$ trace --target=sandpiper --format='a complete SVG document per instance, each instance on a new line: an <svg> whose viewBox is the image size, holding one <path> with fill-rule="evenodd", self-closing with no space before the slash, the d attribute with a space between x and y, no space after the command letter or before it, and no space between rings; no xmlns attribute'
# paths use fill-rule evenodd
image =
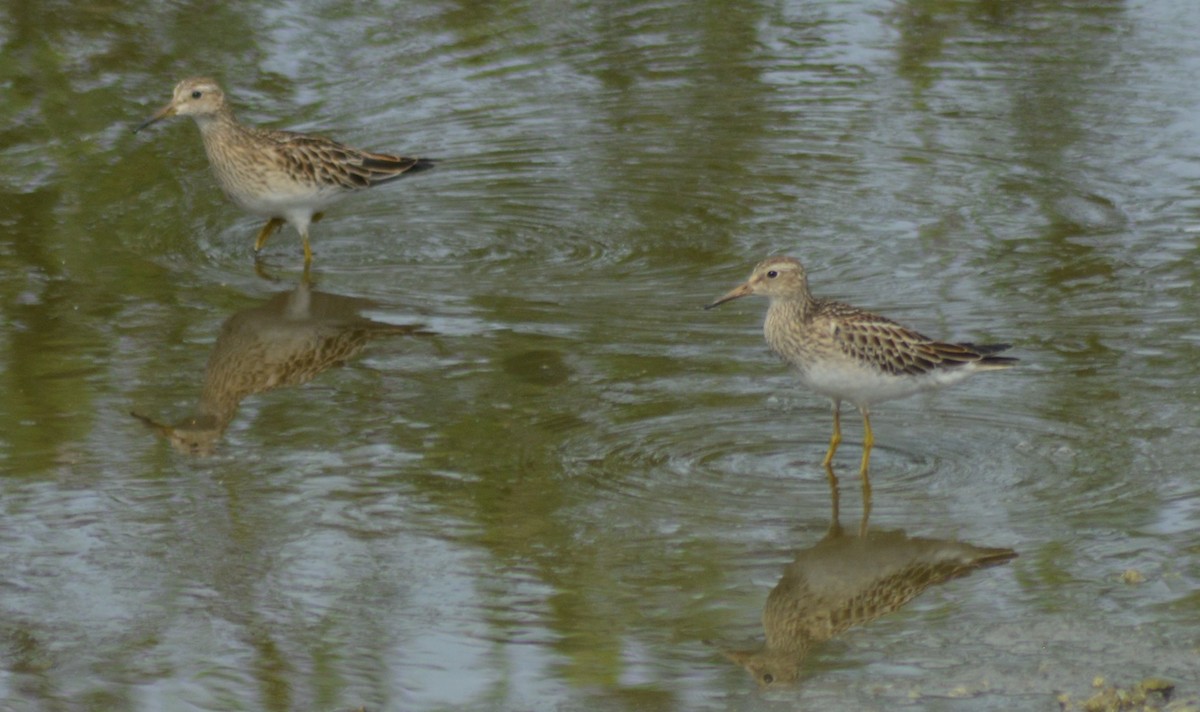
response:
<svg viewBox="0 0 1200 712"><path fill-rule="evenodd" d="M765 340L773 351L797 369L803 383L810 389L833 400L834 430L823 464L828 468L841 441L840 408L843 399L856 405L864 420L864 438L860 473L864 496L869 497L868 465L874 439L870 423L870 408L873 404L960 382L974 372L1010 368L1018 359L994 355L1011 347L1007 344L940 343L884 317L836 301L813 298L802 263L795 258L775 256L758 263L748 280L706 306L708 310L731 300L753 294L766 296L770 301L764 325Z"/></svg>
<svg viewBox="0 0 1200 712"><path fill-rule="evenodd" d="M306 267L312 260L308 230L310 223L318 221L330 204L350 193L430 168L435 164L429 159L374 153L353 148L323 137L247 126L237 120L221 88L213 79L189 78L178 83L170 102L134 130L139 131L156 122L177 115L191 115L199 127L208 158L218 182L226 195L245 210L269 218L256 237L255 252L260 251L270 236L286 222L296 229L303 241Z"/></svg>

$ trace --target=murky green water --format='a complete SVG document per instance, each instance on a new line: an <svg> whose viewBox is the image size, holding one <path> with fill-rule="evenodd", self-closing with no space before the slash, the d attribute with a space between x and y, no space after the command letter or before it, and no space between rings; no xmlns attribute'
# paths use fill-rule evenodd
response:
<svg viewBox="0 0 1200 712"><path fill-rule="evenodd" d="M1187 0L1080 2L631 2L346 4L305 1L280 4L0 4L0 697L6 710L333 710L1057 709L1056 692L1086 695L1095 674L1127 684L1152 673L1174 679L1185 696L1200 690L1200 479L1194 461L1200 430L1200 236L1200 10ZM832 502L822 467L830 412L765 351L759 327L765 305L748 300L701 312L769 252L803 257L816 292L876 309L940 338L1011 341L1022 367L876 409L872 529L1018 551L1019 559L931 587L902 609L816 646L799 661L800 684L762 689L722 652L761 647L767 594L826 537ZM217 75L245 121L329 134L354 145L443 158L440 168L343 202L313 229L315 291L351 308L337 319L424 325L434 336L373 333L348 360L301 385L243 396L210 458L178 453L128 413L174 423L195 412L224 323L300 286L300 242L289 228L269 244L258 275L249 250L259 222L225 201L208 173L196 129L183 119L131 135L183 75ZM851 416L837 461L843 525L857 526L859 422Z"/></svg>

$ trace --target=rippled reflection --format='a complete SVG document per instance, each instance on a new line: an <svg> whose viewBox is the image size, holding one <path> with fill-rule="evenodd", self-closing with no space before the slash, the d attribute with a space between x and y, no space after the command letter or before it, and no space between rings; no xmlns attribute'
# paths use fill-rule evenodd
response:
<svg viewBox="0 0 1200 712"><path fill-rule="evenodd" d="M745 668L762 687L797 682L804 662L815 645L831 639L854 626L863 625L903 607L927 588L968 574L977 569L1006 563L1018 555L1009 548L978 547L961 541L910 537L902 530L867 530L865 516L857 536L845 533L839 521L836 480L829 471L832 494L832 520L827 534L814 546L794 552L794 558L768 596L762 616L766 642L758 649L725 651L728 658Z"/></svg>
<svg viewBox="0 0 1200 712"><path fill-rule="evenodd" d="M260 305L237 312L223 323L205 369L202 389L195 413L170 426L135 412L131 414L162 435L179 451L199 455L212 454L223 433L234 417L241 401L248 396L278 388L304 384L331 367L340 365L359 354L370 339L382 336L429 334L416 324L397 325L372 320L361 315L361 310L375 306L370 300L316 291L306 274L294 289L276 294Z"/></svg>

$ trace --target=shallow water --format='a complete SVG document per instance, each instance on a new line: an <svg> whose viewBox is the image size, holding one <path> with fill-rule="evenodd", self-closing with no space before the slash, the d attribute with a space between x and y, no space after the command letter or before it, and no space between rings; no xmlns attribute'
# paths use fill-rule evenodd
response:
<svg viewBox="0 0 1200 712"><path fill-rule="evenodd" d="M282 5L0 5L0 126L0 699L5 709L289 710L1057 709L1056 693L1085 696L1096 674L1126 685L1153 673L1177 681L1181 695L1200 695L1200 482L1193 461L1200 425L1197 235L1200 229L1199 13L1185 0L1129 2L421 3L364 8L303 0ZM875 309L939 338L1012 342L1021 368L876 408L872 528L1018 551L1015 561L930 588L905 607L813 649L796 685L761 689L721 651L761 644L763 604L793 558L822 540L830 523L831 495L821 463L831 424L828 403L802 390L761 341L762 302L743 300L702 312L770 252L801 256L816 292ZM257 272L250 252L257 221L223 200L208 172L195 128L179 119L134 136L129 130L167 100L175 80L198 73L220 77L244 121L329 134L354 145L443 158L439 168L345 201L313 228L315 290L361 304L361 317L389 324L422 324L436 335L382 337L305 384L244 397L210 458L178 453L128 413L174 423L194 410L223 323L300 283L300 244L289 227L270 242ZM842 524L857 526L861 423L849 412L837 466Z"/></svg>

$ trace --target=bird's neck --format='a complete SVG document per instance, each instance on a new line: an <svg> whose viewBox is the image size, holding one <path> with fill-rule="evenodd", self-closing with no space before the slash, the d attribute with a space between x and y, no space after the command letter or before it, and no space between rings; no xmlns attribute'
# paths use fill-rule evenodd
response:
<svg viewBox="0 0 1200 712"><path fill-rule="evenodd" d="M204 147L212 168L226 193L231 193L225 177L236 162L230 156L230 147L244 143L243 136L248 132L237 120L232 111L227 106L212 114L194 117L201 134Z"/></svg>
<svg viewBox="0 0 1200 712"><path fill-rule="evenodd" d="M223 107L215 113L193 116L206 144L221 135L232 132L240 132L242 128L231 109L227 107Z"/></svg>
<svg viewBox="0 0 1200 712"><path fill-rule="evenodd" d="M776 321L792 323L800 323L808 320L812 312L812 308L815 302L809 294L804 294L775 298L771 300L766 318L770 321Z"/></svg>
<svg viewBox="0 0 1200 712"><path fill-rule="evenodd" d="M786 297L772 299L766 315L763 329L765 338L771 349L785 360L793 361L797 352L803 348L802 337L804 325L811 319L814 304L811 298Z"/></svg>

